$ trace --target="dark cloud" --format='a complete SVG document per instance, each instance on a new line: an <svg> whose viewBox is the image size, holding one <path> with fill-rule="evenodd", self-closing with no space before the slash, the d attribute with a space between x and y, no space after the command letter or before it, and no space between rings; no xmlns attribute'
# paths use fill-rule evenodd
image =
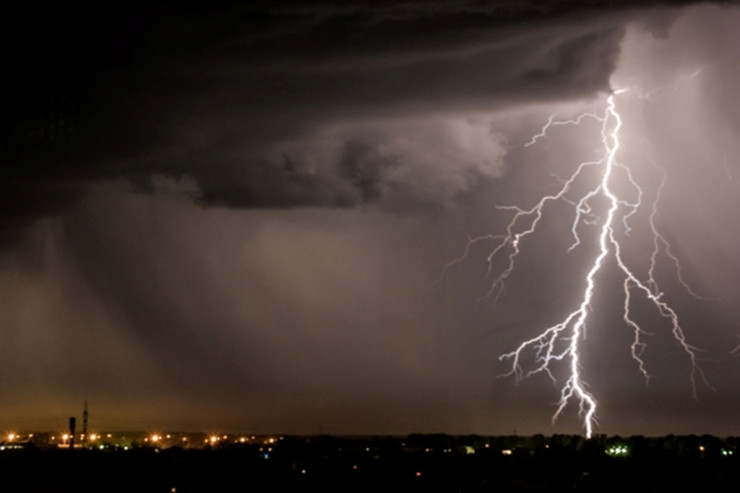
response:
<svg viewBox="0 0 740 493"><path fill-rule="evenodd" d="M626 22L644 15L631 9L640 3L584 2L551 2L545 5L522 2L397 3L393 2L302 4L287 1L203 9L54 7L42 11L18 9L6 18L5 41L8 82L3 129L3 238L10 239L28 220L62 210L96 181L124 178L147 190L154 175L192 176L199 187L201 203L240 207L347 206L364 203L399 203L380 186L390 171L376 147L383 144L358 137L339 144L348 149L359 145L368 148L362 165L339 153L317 169L306 162L306 156L279 152L288 143L311 142L332 126L371 121L379 129L396 118L498 108L524 102L587 97L608 89ZM393 183L402 190L407 183Z"/></svg>

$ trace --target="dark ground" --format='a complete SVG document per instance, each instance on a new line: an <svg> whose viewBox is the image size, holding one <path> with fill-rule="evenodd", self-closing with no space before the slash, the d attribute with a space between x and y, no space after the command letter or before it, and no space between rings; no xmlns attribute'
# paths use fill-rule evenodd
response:
<svg viewBox="0 0 740 493"><path fill-rule="evenodd" d="M708 436L645 438L598 437L588 440L575 436L496 437L429 435L411 435L407 437L285 437L272 447L257 445L223 445L207 448L169 448L137 447L128 450L112 447L106 450L79 449L67 450L34 446L0 452L0 492L167 492L172 493L237 491L406 492L540 492L563 491L598 492L693 490L708 491L735 490L740 482L740 456L735 453L740 439L720 439ZM615 446L623 447L622 456L614 455Z"/></svg>

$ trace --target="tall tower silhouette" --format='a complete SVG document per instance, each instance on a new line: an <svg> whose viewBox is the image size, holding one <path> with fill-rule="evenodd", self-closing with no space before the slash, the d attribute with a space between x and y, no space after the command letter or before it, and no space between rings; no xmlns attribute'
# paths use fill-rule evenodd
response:
<svg viewBox="0 0 740 493"><path fill-rule="evenodd" d="M83 423L82 438L84 444L88 441L87 427L88 423L88 411L87 402L85 399L84 403L83 418Z"/></svg>

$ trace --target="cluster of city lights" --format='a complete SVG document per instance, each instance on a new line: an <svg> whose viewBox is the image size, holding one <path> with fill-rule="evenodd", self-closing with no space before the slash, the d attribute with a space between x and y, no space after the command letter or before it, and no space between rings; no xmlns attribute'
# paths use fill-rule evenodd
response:
<svg viewBox="0 0 740 493"><path fill-rule="evenodd" d="M68 448L72 446L76 448L118 448L126 450L140 446L159 448L167 448L172 446L187 447L212 447L221 445L242 444L259 445L270 453L273 447L283 436L263 436L235 434L237 435L206 433L162 433L158 432L144 433L91 433L87 435L83 433L73 435L69 432L51 433L21 434L11 431L4 434L4 439L0 439L0 450L12 448L21 448L25 444L35 443L60 448Z"/></svg>
<svg viewBox="0 0 740 493"><path fill-rule="evenodd" d="M627 457L629 454L629 450L627 446L623 445L615 445L610 447L606 450L606 454L611 456L618 457Z"/></svg>

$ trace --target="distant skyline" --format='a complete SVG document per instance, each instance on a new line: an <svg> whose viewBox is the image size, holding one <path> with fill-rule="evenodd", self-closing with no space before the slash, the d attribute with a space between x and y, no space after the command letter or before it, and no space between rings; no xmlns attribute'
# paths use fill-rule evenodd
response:
<svg viewBox="0 0 740 493"><path fill-rule="evenodd" d="M465 252L468 237L504 234L513 213L496 205L529 207L602 149L598 122L561 126L526 147L552 114L566 120L585 112L604 112L607 96L625 88L615 99L623 119L617 160L631 167L650 202L666 176L654 220L682 267L680 274L699 298L684 290L663 245L656 269L663 299L675 308L708 382L692 400L688 360L656 313L637 301L633 312L645 327L643 360L651 378L647 385L630 353L631 329L622 321L622 281L615 264L607 262L590 314L582 368L589 392L599 401L595 434L740 434L740 353L740 289L740 221L740 99L740 10L735 2L556 2L324 2L319 5L281 0L224 7L18 10L7 19L8 75L0 188L0 425L21 429L63 428L87 399L95 428L116 430L166 426L171 430L301 434L516 433L524 435L584 432L575 405L568 406L557 423L550 423L566 375L563 367L554 369L555 384L543 373L516 383L499 357L558 321L577 304L596 240L582 224L583 244L569 253L573 207L564 202L548 211L536 236L528 238L498 300L486 298L492 282L486 261L490 243L475 243L464 261L444 267ZM643 234L650 206L635 217L625 256L646 276L654 243Z"/></svg>

